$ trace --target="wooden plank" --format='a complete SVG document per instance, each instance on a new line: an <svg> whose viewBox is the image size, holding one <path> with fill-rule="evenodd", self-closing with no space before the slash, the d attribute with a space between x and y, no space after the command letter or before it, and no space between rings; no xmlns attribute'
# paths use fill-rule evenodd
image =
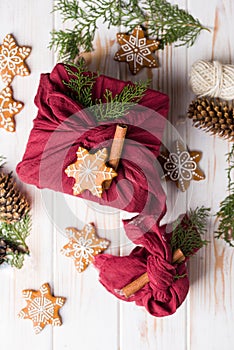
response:
<svg viewBox="0 0 234 350"><path fill-rule="evenodd" d="M29 133L32 126L32 121L36 114L36 109L33 103L38 84L40 73L52 67L52 55L47 49L50 28L52 28L51 3L46 0L39 1L13 0L9 1L1 1L0 8L0 23L1 43L6 34L12 33L20 45L32 46L32 52L27 61L32 74L28 77L15 77L12 85L14 92L14 97L25 104L23 111L16 118L17 126L16 133L10 134L0 128L0 153L7 157L6 170L14 170L16 165L22 158ZM33 288L38 289L43 282L50 282L53 288L52 271L52 225L41 202L41 195L39 191L29 186L20 184L22 190L26 192L31 200L33 209L32 213L33 229L28 244L32 253L26 260L22 270L1 267L0 332L2 348L17 349L22 343L25 350L34 349L52 349L52 332L51 327L47 327L40 336L36 337L33 331L31 322L27 320L18 320L17 313L26 305L21 296L22 289Z"/></svg>
<svg viewBox="0 0 234 350"><path fill-rule="evenodd" d="M221 348L225 350L231 349L234 344L232 339L233 327L233 304L232 300L233 268L233 250L219 240L214 239L214 232L217 228L217 222L215 217L211 217L206 239L210 240L210 244L199 252L197 257L192 259L190 263L190 272L192 288L190 294L190 334L189 349L203 349L207 348L216 350ZM189 50L189 67L198 59L204 59L209 60L214 59L224 63L234 63L232 45L234 39L232 18L234 14L232 1L219 1L205 2L200 0L195 2L189 0L189 9L206 25L212 29L212 34L203 32L195 46ZM203 205L212 207L212 215L217 212L221 200L225 198L227 182L225 156L229 147L228 142L204 133L191 127L191 122L188 122L188 135L192 149L198 149L203 151L201 166L206 173L207 179L199 184L193 185L191 203L195 206Z"/></svg>
<svg viewBox="0 0 234 350"><path fill-rule="evenodd" d="M73 262L60 254L60 250L67 240L64 236L64 227L73 226L81 229L83 225L93 221L97 229L97 232L100 237L105 237L111 242L110 247L106 252L113 254L118 254L119 250L119 211L108 207L102 207L92 202L66 196L66 206L60 207L56 205L57 199L54 200L55 223L59 224L55 230L54 253L54 270L55 284L59 290L63 290L68 299L65 307L64 326L62 330L54 330L54 335L53 348L57 350L66 348L70 349L74 349L78 346L85 350L94 349L98 350L109 349L117 350L119 341L119 304L118 300L105 290L103 286L98 282L98 272L91 266L84 272L80 274L76 271ZM114 42L116 31L114 28L107 29L107 26L102 24L100 19L99 28L94 43L95 50L94 52L83 55L87 62L89 69L104 74L118 77L118 70L114 69L113 53L115 52ZM55 13L55 28L66 27L66 23L62 25L59 15ZM67 216L63 214L66 209Z"/></svg>
<svg viewBox="0 0 234 350"><path fill-rule="evenodd" d="M186 302L177 310L176 314L169 317L161 318L152 317L144 309L132 304L121 303L121 334L120 342L122 350L131 348L144 350L153 349L186 349ZM150 79L152 88L160 91L169 95L170 99L170 112L168 118L168 122L162 142L164 146L170 149L174 141L180 136L185 139L185 123L180 123L181 116L184 117L184 105L183 96L185 92L184 80L186 80L186 69L187 49L183 47L177 49L173 44L158 52L158 56L160 67L157 69L143 69L137 76L132 76L129 71L122 68L121 75L124 80L130 80L134 81ZM167 195L167 203L168 209L165 218L163 218L162 223L168 223L174 220L181 213L186 212L186 195L182 195L176 189L174 184L166 184L162 181L165 190ZM122 255L128 254L129 250L124 247L120 250ZM186 5L186 1L176 1L183 9Z"/></svg>

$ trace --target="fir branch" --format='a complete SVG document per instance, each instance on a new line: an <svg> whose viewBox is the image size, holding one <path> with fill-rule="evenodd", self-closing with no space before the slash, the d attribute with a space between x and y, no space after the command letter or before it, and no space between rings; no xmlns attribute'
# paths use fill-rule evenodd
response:
<svg viewBox="0 0 234 350"><path fill-rule="evenodd" d="M114 97L111 91L107 89L104 95L104 104L101 99L97 100L95 105L92 107L90 109L96 117L97 121L113 120L122 117L128 113L130 109L131 109L141 100L145 93L149 83L147 82L138 82L132 85L126 85L118 95L117 93Z"/></svg>
<svg viewBox="0 0 234 350"><path fill-rule="evenodd" d="M109 1L107 0L101 0L100 2L92 1L83 1L83 3L85 10L80 7L77 0L58 0L56 6L54 7L54 11L59 11L62 16L64 21L71 20L74 22L74 26L72 30L68 29L64 30L54 31L51 34L51 40L49 46L50 48L54 47L55 51L59 51L59 58L64 59L74 60L77 55L79 55L80 51L89 52L93 50L93 42L96 30L98 28L97 23L100 18L103 18L103 22L109 22L109 27L111 24L116 25L120 25L120 20L118 14L119 7L116 4L116 0Z"/></svg>
<svg viewBox="0 0 234 350"><path fill-rule="evenodd" d="M10 265L15 267L19 269L23 266L24 258L25 254L29 254L29 249L26 243L26 239L29 235L31 230L31 217L28 212L20 221L14 223L10 223L2 222L0 225L0 235L3 240L7 243L8 248L6 252L6 256L4 257L4 261Z"/></svg>
<svg viewBox="0 0 234 350"><path fill-rule="evenodd" d="M29 235L31 230L31 217L29 213L27 213L21 220L13 223L2 222L0 225L0 236L10 245L16 248L21 253L29 253L29 251L28 247L26 243L26 239Z"/></svg>
<svg viewBox="0 0 234 350"><path fill-rule="evenodd" d="M65 0L61 0L57 2L57 3L54 7L53 12L57 12L56 11L60 12L61 15L63 19L63 21L72 20L76 20L78 15L79 15L79 8L78 1L71 1Z"/></svg>
<svg viewBox="0 0 234 350"><path fill-rule="evenodd" d="M81 104L86 108L89 108L90 112L96 117L97 121L103 121L116 119L125 115L142 99L148 87L149 82L138 82L133 84L129 84L124 87L120 93L113 96L112 92L107 88L102 99L93 100L92 95L92 91L97 75L94 73L86 72L85 61L81 59L76 65L74 64L70 66L65 65L68 75L71 77L68 82L64 81L63 82L70 90L71 95L70 96ZM75 68L73 71L71 67Z"/></svg>
<svg viewBox="0 0 234 350"><path fill-rule="evenodd" d="M177 274L174 276L174 280L178 280L187 276L187 274L186 273L181 275Z"/></svg>
<svg viewBox="0 0 234 350"><path fill-rule="evenodd" d="M24 261L24 256L25 254L16 250L17 251L11 251L7 253L5 258L5 262L11 266L20 269L22 268Z"/></svg>
<svg viewBox="0 0 234 350"><path fill-rule="evenodd" d="M192 46L197 37L202 30L208 30L201 23L185 10L179 8L178 5L173 5L165 0L144 0L140 1L132 0L111 0L113 1L105 0L83 0L84 9L81 8L77 0L58 0L54 10L60 12L64 21L70 20L74 23L73 30L69 29L51 32L52 36L50 44L50 48L54 47L56 51L59 51L59 57L63 59L69 59L74 60L77 55L82 51L89 52L93 50L93 42L96 30L98 29L98 20L102 19L103 23L107 23L109 27L122 25L131 30L137 25L144 25L147 27L149 36L156 38L160 41L160 48L164 48L165 45L180 41L180 45Z"/></svg>
<svg viewBox="0 0 234 350"><path fill-rule="evenodd" d="M214 233L216 233L215 238L223 238L230 246L234 247L234 183L232 180L231 176L234 169L234 159L233 161L234 153L234 145L233 143L231 150L227 155L227 162L229 163L229 167L227 168L228 186L227 190L229 191L229 195L220 203L220 209L216 214L219 219L219 223L218 230Z"/></svg>
<svg viewBox="0 0 234 350"><path fill-rule="evenodd" d="M168 2L164 0L152 0L148 1L142 1L145 3L144 8L145 13L149 15L147 23L148 31L149 35L160 39L160 48L164 48L165 45L174 43L178 41L181 43L177 46L187 45L185 46L192 46L198 36L202 30L210 30L202 25L199 20L195 18L185 10L179 8L178 5L173 5Z"/></svg>
<svg viewBox="0 0 234 350"><path fill-rule="evenodd" d="M66 31L60 30L51 32L51 40L49 46L50 50L54 47L55 51L59 51L59 59L67 60L71 60L73 61L78 54L79 52L78 46L79 44L79 37L78 32L77 34L75 30L71 30L67 29ZM90 49L87 51L91 51L91 47Z"/></svg>
<svg viewBox="0 0 234 350"><path fill-rule="evenodd" d="M71 78L68 82L63 81L64 85L65 85L73 92L73 96L71 96L86 108L92 106L93 102L92 97L92 91L96 76L94 73L88 72L87 74L85 67L85 61L81 59L77 64L78 65L73 65L71 66L75 68L74 72L69 66L66 65L65 67L68 74Z"/></svg>
<svg viewBox="0 0 234 350"><path fill-rule="evenodd" d="M194 210L190 210L187 217L186 215L182 220L183 221L178 220L174 223L171 241L172 252L175 252L178 248L182 251L185 257L192 255L204 245L205 245L209 242L202 239L202 237L206 231L207 219L208 218L210 209L203 206L201 208L197 208Z"/></svg>

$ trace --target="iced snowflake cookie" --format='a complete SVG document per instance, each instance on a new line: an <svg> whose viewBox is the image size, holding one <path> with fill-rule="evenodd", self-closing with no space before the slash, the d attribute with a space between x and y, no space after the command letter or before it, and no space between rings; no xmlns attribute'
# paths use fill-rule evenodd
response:
<svg viewBox="0 0 234 350"><path fill-rule="evenodd" d="M164 173L164 177L168 180L175 182L177 187L182 191L186 191L190 184L191 180L199 181L205 179L205 176L201 169L198 167L198 163L201 159L202 153L197 151L188 151L184 146L184 145L177 140L175 143L173 152L166 152L159 155L158 159L161 164L163 168Z"/></svg>
<svg viewBox="0 0 234 350"><path fill-rule="evenodd" d="M66 245L62 248L61 253L68 257L70 257L74 260L75 266L78 272L83 272L87 267L93 260L94 256L95 256L106 250L109 244L109 241L105 239L97 237L95 228L93 224L89 223L80 231L74 228L67 228L66 231L69 241Z"/></svg>
<svg viewBox="0 0 234 350"><path fill-rule="evenodd" d="M121 62L126 62L129 64L129 68L132 74L137 74L143 67L154 68L158 67L158 63L155 57L151 54L157 50L158 50L160 42L156 40L151 40L146 38L143 29L139 26L137 26L130 35L122 33L117 33L117 38L118 42L121 46L119 50L115 55L114 60Z"/></svg>
<svg viewBox="0 0 234 350"><path fill-rule="evenodd" d="M12 96L13 92L11 88L9 87L5 87L0 93L0 128L4 128L6 131L10 132L14 132L15 130L15 123L14 116L19 113L22 109L23 107L23 103L21 102L15 101Z"/></svg>
<svg viewBox="0 0 234 350"><path fill-rule="evenodd" d="M14 38L11 34L7 34L3 41L3 43L0 47L0 74L4 83L8 85L13 81L14 76L18 75L22 76L26 76L30 74L29 68L24 61L29 55L31 51L31 47L22 46L18 46Z"/></svg>
<svg viewBox="0 0 234 350"><path fill-rule="evenodd" d="M77 153L77 161L66 168L65 172L68 177L72 177L75 179L75 183L73 187L73 194L77 195L81 193L86 190L89 190L94 196L101 197L104 190L103 183L107 180L111 180L118 175L113 168L107 166L106 163L108 155L107 149L105 148L99 150L93 154L89 153L85 148L79 147Z"/></svg>
<svg viewBox="0 0 234 350"><path fill-rule="evenodd" d="M49 284L45 282L38 291L32 290L23 290L22 293L23 297L26 301L27 305L24 309L22 309L18 315L19 318L32 320L34 330L36 334L40 333L47 324L50 324L54 326L60 326L62 323L61 319L59 315L59 310L65 303L66 299L62 297L56 297L52 296Z"/></svg>

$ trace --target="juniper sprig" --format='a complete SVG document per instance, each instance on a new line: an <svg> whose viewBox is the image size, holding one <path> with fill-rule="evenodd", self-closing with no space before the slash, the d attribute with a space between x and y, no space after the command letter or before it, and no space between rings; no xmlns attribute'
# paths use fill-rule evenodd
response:
<svg viewBox="0 0 234 350"><path fill-rule="evenodd" d="M231 150L227 155L227 162L229 163L229 167L227 169L228 185L227 190L229 194L227 196L220 204L220 208L216 215L219 219L219 224L218 229L216 232L216 238L223 238L230 246L234 247L234 183L232 179L232 176L234 168L234 159L233 161L234 153L234 145L233 143Z"/></svg>
<svg viewBox="0 0 234 350"><path fill-rule="evenodd" d="M105 0L82 0L83 7L79 6L78 0L58 0L53 10L60 13L64 22L69 21L73 23L73 28L69 29L54 31L51 34L50 48L54 47L59 53L59 58L73 60L81 51L88 52L93 51L93 41L99 24L98 20L102 19L103 23L107 23L108 27L121 25L131 30L137 25L142 25L147 28L149 36L156 38L160 41L160 48L163 49L165 45L176 42L180 45L192 46L200 32L203 30L210 30L201 24L199 20L195 18L185 10L179 8L178 5L173 5L165 0L125 0L113 1Z"/></svg>
<svg viewBox="0 0 234 350"><path fill-rule="evenodd" d="M97 121L113 120L125 116L143 97L150 82L144 82L130 83L124 87L120 93L113 96L113 94L108 88L104 93L102 99L93 100L92 92L97 74L91 72L87 72L84 61L82 59L77 62L78 63L71 66L66 65L65 67L70 78L68 82L64 81L63 82L69 89L70 97L76 100L85 108L89 108L89 110L95 117ZM75 69L71 70L73 66Z"/></svg>
<svg viewBox="0 0 234 350"><path fill-rule="evenodd" d="M187 216L185 216L182 220L178 220L174 223L173 228L171 242L172 253L179 249L182 251L185 257L188 257L192 255L203 246L209 242L206 240L202 239L202 237L206 231L207 221L208 215L209 217L210 208L206 208L203 206L199 208L198 207L194 210L190 210Z"/></svg>

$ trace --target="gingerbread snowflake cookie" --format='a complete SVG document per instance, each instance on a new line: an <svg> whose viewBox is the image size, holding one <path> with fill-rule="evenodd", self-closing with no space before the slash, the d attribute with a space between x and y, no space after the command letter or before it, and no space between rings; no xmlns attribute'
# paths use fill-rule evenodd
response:
<svg viewBox="0 0 234 350"><path fill-rule="evenodd" d="M26 58L28 57L31 51L31 47L22 46L18 46L14 38L10 33L4 38L2 46L0 44L0 73L3 82L7 85L11 83L15 75L26 76L30 74L29 69L25 62Z"/></svg>
<svg viewBox="0 0 234 350"><path fill-rule="evenodd" d="M125 62L129 64L129 68L132 74L137 74L143 67L154 68L158 67L158 63L156 59L152 54L154 52L159 49L160 42L156 40L147 39L143 30L140 26L137 26L130 35L122 33L117 33L117 38L118 42L121 46L119 50L115 55L114 60L121 62Z"/></svg>
<svg viewBox="0 0 234 350"><path fill-rule="evenodd" d="M59 310L65 303L66 299L62 297L54 297L51 293L49 284L45 282L38 291L32 290L23 290L22 294L24 299L26 300L27 306L23 309L22 309L18 315L19 318L32 320L34 330L36 334L40 333L46 325L50 324L54 326L60 326L62 323L61 319L59 315Z"/></svg>
<svg viewBox="0 0 234 350"><path fill-rule="evenodd" d="M118 175L113 168L107 166L106 163L108 157L108 153L106 148L101 149L96 152L92 154L88 152L85 148L79 147L77 153L77 161L66 168L65 172L68 177L72 177L75 179L75 183L73 187L73 194L77 195L81 193L86 190L89 190L94 196L101 197L104 190L103 183L107 180L111 180Z"/></svg>
<svg viewBox="0 0 234 350"><path fill-rule="evenodd" d="M197 151L189 151L185 148L183 144L177 140L174 146L174 151L170 152L161 153L158 158L158 159L161 164L163 168L164 173L164 177L168 180L175 182L177 187L182 191L186 191L189 186L191 181L193 180L197 181L204 180L205 176L201 169L199 168L198 163L200 161L202 153Z"/></svg>
<svg viewBox="0 0 234 350"><path fill-rule="evenodd" d="M15 123L14 116L19 113L22 109L23 107L23 103L18 101L15 101L12 96L13 92L11 88L9 87L5 87L0 93L0 128L4 128L6 131L10 132L14 132L15 130Z"/></svg>
<svg viewBox="0 0 234 350"><path fill-rule="evenodd" d="M93 260L95 256L106 250L109 244L109 241L105 239L97 237L96 232L94 225L91 223L84 226L84 228L80 231L74 228L67 228L66 231L67 235L69 238L69 242L62 248L61 253L68 257L70 257L74 260L75 266L78 272L83 272L87 267Z"/></svg>

